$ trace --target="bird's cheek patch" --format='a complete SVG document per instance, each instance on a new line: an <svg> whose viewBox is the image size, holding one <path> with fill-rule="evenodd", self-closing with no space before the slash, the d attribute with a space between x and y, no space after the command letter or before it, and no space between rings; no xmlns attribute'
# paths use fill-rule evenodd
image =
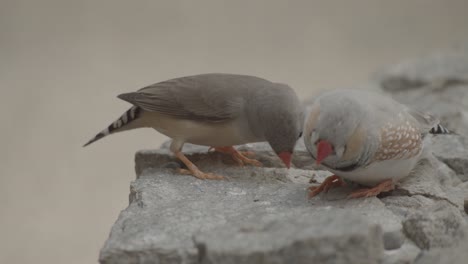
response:
<svg viewBox="0 0 468 264"><path fill-rule="evenodd" d="M310 134L307 136L311 136L316 126L317 121L319 116L320 110L319 112L319 107L320 106L316 105L311 110L306 122L305 129L305 131L308 133L305 135Z"/></svg>
<svg viewBox="0 0 468 264"><path fill-rule="evenodd" d="M359 126L351 136L346 145L342 158L342 160L352 160L356 158L360 152L362 147L364 143L365 135L365 131L360 127Z"/></svg>

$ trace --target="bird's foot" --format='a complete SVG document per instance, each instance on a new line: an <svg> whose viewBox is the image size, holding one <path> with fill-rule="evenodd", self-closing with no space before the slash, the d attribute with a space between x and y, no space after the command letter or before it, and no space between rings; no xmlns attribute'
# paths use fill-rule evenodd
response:
<svg viewBox="0 0 468 264"><path fill-rule="evenodd" d="M262 163L257 160L249 158L245 156L253 156L254 154L253 152L249 151L239 151L230 145L229 147L212 147L209 149L213 149L216 151L227 154L230 154L235 161L241 166L243 166L246 164L248 164L260 167L263 166Z"/></svg>
<svg viewBox="0 0 468 264"><path fill-rule="evenodd" d="M186 165L188 169L179 169L179 173L187 175L191 175L199 179L207 179L220 180L225 178L222 176L211 173L205 173L199 170L197 166L190 161L183 153L179 151L174 154Z"/></svg>
<svg viewBox="0 0 468 264"><path fill-rule="evenodd" d="M252 151L237 151L242 155L248 157L254 157L255 155L256 154Z"/></svg>
<svg viewBox="0 0 468 264"><path fill-rule="evenodd" d="M348 197L348 199L355 198L369 197L376 196L381 193L390 191L394 189L394 184L392 180L391 179L382 182L375 186L376 187L359 189L351 193Z"/></svg>
<svg viewBox="0 0 468 264"><path fill-rule="evenodd" d="M332 188L344 186L346 183L339 177L335 175L333 175L328 177L318 186L313 186L309 187L309 198L311 198L317 195L322 192L327 192Z"/></svg>
<svg viewBox="0 0 468 264"><path fill-rule="evenodd" d="M225 178L222 176L211 173L205 173L197 169L198 170L193 171L185 169L180 169L177 171L181 174L187 175L191 175L199 179L206 180L204 179L215 180L221 180Z"/></svg>

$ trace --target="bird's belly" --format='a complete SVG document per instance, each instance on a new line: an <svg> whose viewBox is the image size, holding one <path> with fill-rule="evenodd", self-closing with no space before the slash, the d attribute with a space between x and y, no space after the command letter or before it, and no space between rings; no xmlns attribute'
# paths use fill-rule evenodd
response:
<svg viewBox="0 0 468 264"><path fill-rule="evenodd" d="M262 141L262 139L254 136L248 132L248 128L240 120L234 120L229 122L217 123L200 122L173 118L153 113L152 121L150 126L159 132L173 139L194 144L214 147L238 145L243 144Z"/></svg>
<svg viewBox="0 0 468 264"><path fill-rule="evenodd" d="M217 147L239 145L259 141L258 139L253 138L246 136L244 132L239 130L240 129L233 124L220 124L214 125L200 124L188 124L188 128L192 132L185 138L186 142L194 144L201 145Z"/></svg>
<svg viewBox="0 0 468 264"><path fill-rule="evenodd" d="M393 160L389 160L374 162L370 165L363 168L359 168L349 172L331 171L336 174L336 175L348 180L364 185L369 186L374 186L379 183L383 181L391 179L395 182L409 175L412 170L415 166L420 156L417 156L410 159Z"/></svg>

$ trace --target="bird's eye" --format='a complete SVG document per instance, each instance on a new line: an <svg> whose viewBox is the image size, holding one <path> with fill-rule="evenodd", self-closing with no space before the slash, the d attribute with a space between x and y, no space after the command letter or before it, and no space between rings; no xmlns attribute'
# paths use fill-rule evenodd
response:
<svg viewBox="0 0 468 264"><path fill-rule="evenodd" d="M303 134L302 130L299 134L298 138L300 138Z"/></svg>

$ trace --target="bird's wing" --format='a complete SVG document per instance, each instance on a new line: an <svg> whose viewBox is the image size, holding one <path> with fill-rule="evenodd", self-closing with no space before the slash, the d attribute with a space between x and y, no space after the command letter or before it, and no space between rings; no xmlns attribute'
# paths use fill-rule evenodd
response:
<svg viewBox="0 0 468 264"><path fill-rule="evenodd" d="M232 87L228 79L234 76L219 75L207 76L200 75L178 78L162 82L143 88L136 92L122 94L118 96L121 99L140 107L145 110L159 113L183 119L211 122L220 122L232 119L238 116L242 111L245 99L237 92L233 91L238 87Z"/></svg>
<svg viewBox="0 0 468 264"><path fill-rule="evenodd" d="M439 122L438 118L430 114L421 112L417 110L408 108L407 111L412 117L416 119L416 120L419 124L421 129L421 132L425 133L429 132L429 130L436 126Z"/></svg>
<svg viewBox="0 0 468 264"><path fill-rule="evenodd" d="M380 143L378 148L375 154L374 159L379 160L385 160L406 159L411 158L419 154L422 148L422 136L418 129L410 124L411 125L403 124L398 124L394 125L389 125L383 128L381 132L380 139Z"/></svg>
<svg viewBox="0 0 468 264"><path fill-rule="evenodd" d="M397 115L403 119L397 118L393 118L392 121L386 123L380 131L380 144L375 154L375 160L385 160L406 159L414 157L418 155L422 149L422 141L423 135L429 131L432 123L438 121L433 116L424 114L407 108L408 115Z"/></svg>

